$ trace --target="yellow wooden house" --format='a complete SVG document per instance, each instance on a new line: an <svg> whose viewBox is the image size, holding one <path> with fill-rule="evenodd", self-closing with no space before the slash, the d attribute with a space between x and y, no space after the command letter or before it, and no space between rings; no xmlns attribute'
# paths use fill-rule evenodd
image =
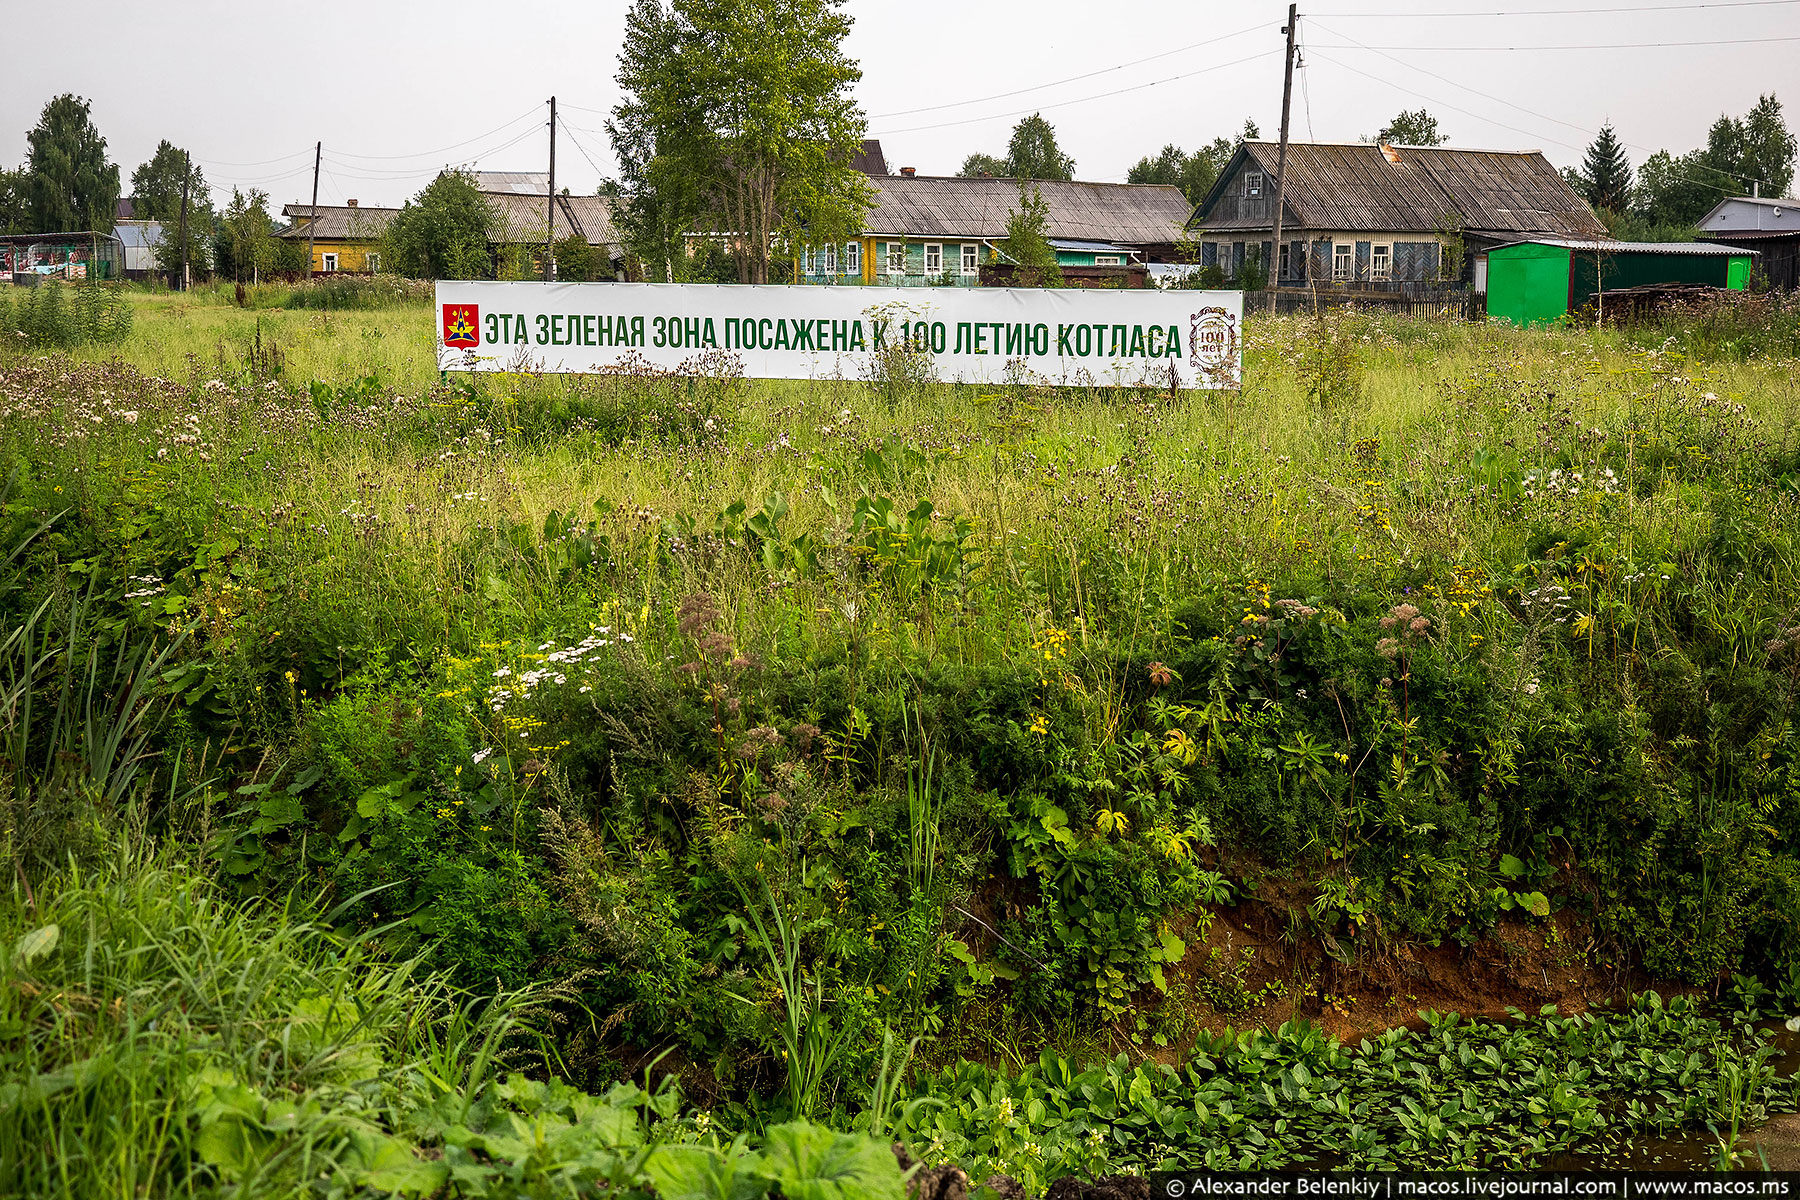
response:
<svg viewBox="0 0 1800 1200"><path fill-rule="evenodd" d="M348 273L374 273L380 270L380 243L389 222L400 210L393 208L363 207L354 198L343 205L287 204L282 212L291 224L276 234L283 239L305 245L310 239L313 249L312 272L316 274Z"/></svg>

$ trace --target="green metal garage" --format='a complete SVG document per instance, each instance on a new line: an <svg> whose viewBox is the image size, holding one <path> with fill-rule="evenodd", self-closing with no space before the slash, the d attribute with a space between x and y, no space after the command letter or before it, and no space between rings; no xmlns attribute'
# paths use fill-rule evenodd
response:
<svg viewBox="0 0 1800 1200"><path fill-rule="evenodd" d="M1493 246L1477 262L1478 285L1485 281L1488 316L1525 326L1545 324L1592 304L1597 292L1663 284L1704 285L1742 291L1747 285L1754 253L1740 248L1704 243L1651 243L1545 238Z"/></svg>

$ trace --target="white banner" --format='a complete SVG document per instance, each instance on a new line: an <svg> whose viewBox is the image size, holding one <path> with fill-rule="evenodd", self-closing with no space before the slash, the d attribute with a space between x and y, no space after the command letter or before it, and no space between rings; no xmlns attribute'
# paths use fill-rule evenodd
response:
<svg viewBox="0 0 1800 1200"><path fill-rule="evenodd" d="M1039 382L1057 385L1151 386L1165 388L1236 388L1241 375L1242 292L1207 291L584 283L439 282L435 285L440 317L439 359L442 370L585 372L628 371L649 366L683 374L740 370L747 378L878 379L902 374L973 383Z"/></svg>

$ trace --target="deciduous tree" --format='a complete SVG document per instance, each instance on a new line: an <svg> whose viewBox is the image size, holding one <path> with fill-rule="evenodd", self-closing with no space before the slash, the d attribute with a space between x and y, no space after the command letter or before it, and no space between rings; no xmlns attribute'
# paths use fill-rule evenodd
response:
<svg viewBox="0 0 1800 1200"><path fill-rule="evenodd" d="M458 171L445 171L405 204L390 221L383 237L383 262L391 271L416 278L443 279L479 279L491 276L493 266L488 243L497 218L488 201L481 194L472 175Z"/></svg>
<svg viewBox="0 0 1800 1200"><path fill-rule="evenodd" d="M984 176L1003 177L1011 177L1011 170L1006 159L980 152L975 152L966 157L958 174L963 177L980 177Z"/></svg>
<svg viewBox="0 0 1800 1200"><path fill-rule="evenodd" d="M151 158L136 169L131 176L133 211L135 218L170 222L179 220L182 202L184 173L189 193L190 209L197 204L211 209L211 199L202 168L184 151L165 139L161 141Z"/></svg>
<svg viewBox="0 0 1800 1200"><path fill-rule="evenodd" d="M660 258L671 278L688 233L710 235L733 254L742 283L766 283L776 246L842 240L859 232L872 196L864 177L852 167L867 126L852 91L862 72L842 47L852 23L839 0L638 0L630 10L617 80L624 96L607 124L620 165L619 220L634 251L649 262Z"/></svg>
<svg viewBox="0 0 1800 1200"><path fill-rule="evenodd" d="M90 102L69 93L54 98L46 105L35 128L29 132L25 185L26 221L30 232L62 232L83 230L112 231L121 187L118 167L106 159L106 142L90 119Z"/></svg>
<svg viewBox="0 0 1800 1200"><path fill-rule="evenodd" d="M1437 119L1424 108L1411 111L1402 111L1369 140L1380 143L1422 146L1440 146L1448 140L1448 136L1440 131Z"/></svg>
<svg viewBox="0 0 1800 1200"><path fill-rule="evenodd" d="M1041 114L1033 114L1018 122L1011 133L1007 155L1001 159L984 153L972 153L965 160L959 174L965 177L987 175L1018 179L1072 180L1075 166L1074 159L1061 151L1054 128Z"/></svg>
<svg viewBox="0 0 1800 1200"><path fill-rule="evenodd" d="M1056 287L1062 285L1062 275L1055 251L1049 242L1048 206L1036 185L1020 178L1018 205L1009 215L1006 238L999 244L1003 254L1016 265L1015 281L1017 285L1031 287Z"/></svg>

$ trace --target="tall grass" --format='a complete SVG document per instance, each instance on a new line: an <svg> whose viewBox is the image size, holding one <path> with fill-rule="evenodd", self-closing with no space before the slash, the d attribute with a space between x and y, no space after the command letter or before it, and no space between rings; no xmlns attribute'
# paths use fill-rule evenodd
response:
<svg viewBox="0 0 1800 1200"><path fill-rule="evenodd" d="M527 998L510 994L471 1005L413 961L391 962L379 950L379 934L341 937L295 903L242 906L229 901L176 852L127 835L98 860L37 874L14 870L0 918L0 1195L77 1197L210 1194L215 1183L230 1183L238 1194L296 1194L320 1186L343 1193L361 1186L413 1112L452 1095L452 1119L483 1088L500 1044L528 1008Z"/></svg>

